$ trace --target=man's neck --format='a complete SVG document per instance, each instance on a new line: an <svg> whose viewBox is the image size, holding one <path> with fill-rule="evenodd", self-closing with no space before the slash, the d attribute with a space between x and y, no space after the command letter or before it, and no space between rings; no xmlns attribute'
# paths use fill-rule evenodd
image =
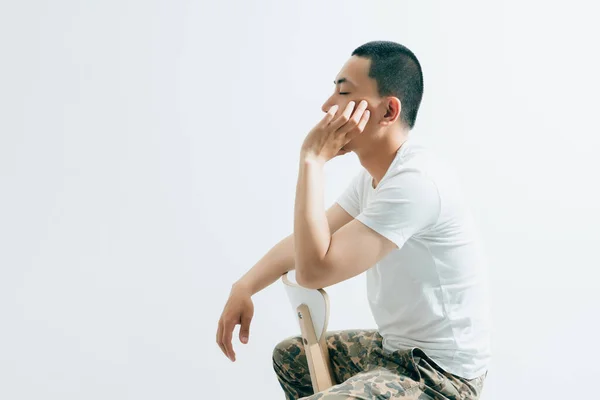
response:
<svg viewBox="0 0 600 400"><path fill-rule="evenodd" d="M368 152L363 151L356 152L361 164L369 173L372 178L372 185L374 189L377 186L388 170L398 151L408 138L408 132L394 135L389 135L387 140L385 140L370 147Z"/></svg>

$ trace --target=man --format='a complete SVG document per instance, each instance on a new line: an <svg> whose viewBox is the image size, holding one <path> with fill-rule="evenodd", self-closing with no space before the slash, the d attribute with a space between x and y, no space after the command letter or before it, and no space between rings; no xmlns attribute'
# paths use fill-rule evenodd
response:
<svg viewBox="0 0 600 400"><path fill-rule="evenodd" d="M368 300L378 329L328 332L327 342L337 385L319 393L313 393L306 358L300 336L288 338L278 344L273 353L274 368L287 399L397 398L408 399L479 399L491 357L489 308L485 260L471 215L461 195L456 178L431 152L408 137L414 125L424 89L420 63L411 51L398 43L377 40L357 47L336 78L335 91L321 108L327 114L308 134L302 146L294 212L294 232L276 245L233 286L217 330L217 342L225 354L234 361L235 357L231 344L232 330L236 324L241 324L240 341L247 343L253 310L251 296L275 281L288 270L295 269L297 283L308 288L326 287L366 272ZM356 153L363 167L334 205L325 212L323 204L323 166L332 158L351 151Z"/></svg>

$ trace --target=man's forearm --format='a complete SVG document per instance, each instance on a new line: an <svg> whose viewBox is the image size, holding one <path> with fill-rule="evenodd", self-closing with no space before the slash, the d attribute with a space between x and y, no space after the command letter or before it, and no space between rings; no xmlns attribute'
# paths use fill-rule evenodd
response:
<svg viewBox="0 0 600 400"><path fill-rule="evenodd" d="M233 288L238 287L250 291L252 295L262 290L273 283L285 273L294 269L295 260L294 259L294 240L292 234L283 239L279 242L256 263L247 273L234 283Z"/></svg>
<svg viewBox="0 0 600 400"><path fill-rule="evenodd" d="M324 174L324 163L314 158L301 155L295 203L294 214L295 266L297 278L309 278L316 275L328 251L331 239L331 235L323 202Z"/></svg>

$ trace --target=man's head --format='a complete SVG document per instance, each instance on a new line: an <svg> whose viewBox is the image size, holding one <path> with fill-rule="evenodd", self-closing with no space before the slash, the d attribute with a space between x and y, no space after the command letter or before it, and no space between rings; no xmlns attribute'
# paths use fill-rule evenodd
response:
<svg viewBox="0 0 600 400"><path fill-rule="evenodd" d="M420 63L412 51L400 44L388 41L373 41L362 45L353 51L349 60L345 63L335 80L335 91L322 106L322 111L326 112L335 104L339 105L339 113L344 110L349 101L355 101L356 105L363 99L368 101L370 113L370 118L362 134L343 147L348 150L353 150L362 143L367 143L372 140L385 135L391 131L405 131L413 128L422 97L423 91L423 78Z"/></svg>

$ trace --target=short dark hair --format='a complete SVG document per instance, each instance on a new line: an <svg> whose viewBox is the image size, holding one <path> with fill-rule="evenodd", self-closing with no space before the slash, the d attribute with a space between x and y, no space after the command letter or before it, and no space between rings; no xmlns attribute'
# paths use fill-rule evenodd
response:
<svg viewBox="0 0 600 400"><path fill-rule="evenodd" d="M388 41L371 41L360 46L352 52L352 56L357 56L371 59L369 77L376 79L379 96L396 96L401 102L401 111L400 120L412 129L414 125L423 94L423 78L421 66L417 58L412 51L399 43Z"/></svg>

